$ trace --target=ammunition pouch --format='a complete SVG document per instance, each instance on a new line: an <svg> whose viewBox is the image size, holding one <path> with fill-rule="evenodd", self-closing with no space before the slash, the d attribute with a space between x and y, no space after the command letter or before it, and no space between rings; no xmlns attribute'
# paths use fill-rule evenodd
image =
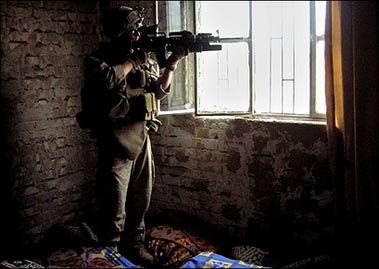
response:
<svg viewBox="0 0 379 269"><path fill-rule="evenodd" d="M154 93L146 93L144 94L145 100L145 104L146 110L145 119L146 121L153 120L158 116L158 107L156 98Z"/></svg>
<svg viewBox="0 0 379 269"><path fill-rule="evenodd" d="M142 70L133 70L129 73L128 78L128 84L130 88L144 88L146 85L146 75L144 71Z"/></svg>
<svg viewBox="0 0 379 269"><path fill-rule="evenodd" d="M129 99L130 108L127 116L127 120L130 121L148 121L153 120L158 116L158 112L157 101L154 93L145 93L142 95L137 96Z"/></svg>

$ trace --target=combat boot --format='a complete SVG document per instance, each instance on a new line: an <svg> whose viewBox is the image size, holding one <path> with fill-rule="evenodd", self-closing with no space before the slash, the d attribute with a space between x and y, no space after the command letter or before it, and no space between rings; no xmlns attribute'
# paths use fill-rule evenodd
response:
<svg viewBox="0 0 379 269"><path fill-rule="evenodd" d="M145 233L144 228L139 228L135 230L135 232L131 237L127 237L127 240L125 250L125 256L131 260L133 262L138 265L140 265L144 267L150 267L154 262L154 257L146 250L145 245Z"/></svg>

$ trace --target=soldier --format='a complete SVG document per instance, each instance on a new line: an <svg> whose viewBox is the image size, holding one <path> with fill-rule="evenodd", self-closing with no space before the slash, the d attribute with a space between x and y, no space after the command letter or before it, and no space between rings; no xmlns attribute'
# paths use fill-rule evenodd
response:
<svg viewBox="0 0 379 269"><path fill-rule="evenodd" d="M82 90L82 112L78 113L77 117L80 127L91 129L91 135L97 139L98 153L98 188L100 212L98 217L101 222L99 230L99 240L102 245L117 248L121 239L125 237L125 256L135 263L145 266L153 264L153 258L144 247L145 231L144 217L149 207L152 189L155 175L153 158L148 130L156 131L161 123L156 119L157 113L157 101L169 95L173 73L178 63L188 54L188 50L181 47L176 48L167 59L167 65L163 67L164 71L159 74L156 62L151 58L149 53L139 49L131 51L130 42L139 40L140 36L139 30L142 25L144 18L143 10L139 8L134 9L124 6L117 8L109 9L104 16L104 34L110 38L109 42L100 45L99 49L87 57L85 61L85 84Z"/></svg>

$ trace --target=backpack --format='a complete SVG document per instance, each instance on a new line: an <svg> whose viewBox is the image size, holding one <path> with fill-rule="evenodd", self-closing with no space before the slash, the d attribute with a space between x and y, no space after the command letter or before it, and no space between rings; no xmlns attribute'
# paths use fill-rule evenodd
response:
<svg viewBox="0 0 379 269"><path fill-rule="evenodd" d="M76 119L81 129L89 129L91 137L94 138L105 122L107 122L107 118L109 103L113 101L109 99L109 91L113 86L112 84L114 75L114 71L104 62L93 56L90 56L85 59L85 70L84 74L85 78L85 83L81 91L81 102L82 110L76 114Z"/></svg>

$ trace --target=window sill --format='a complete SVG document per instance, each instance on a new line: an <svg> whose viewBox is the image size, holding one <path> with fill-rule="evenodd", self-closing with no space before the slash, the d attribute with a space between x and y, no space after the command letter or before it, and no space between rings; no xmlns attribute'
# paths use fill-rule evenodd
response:
<svg viewBox="0 0 379 269"><path fill-rule="evenodd" d="M181 109L183 110L166 111L159 111L159 114L157 115L162 116L179 115L183 115L192 114L192 116L195 112L194 109Z"/></svg>
<svg viewBox="0 0 379 269"><path fill-rule="evenodd" d="M243 119L249 121L256 122L279 123L299 124L322 125L326 125L326 120L323 118L313 118L290 116L268 116L258 115L254 116L250 115L195 115L194 110L179 110L175 111L161 111L158 116L165 116L188 115L192 115L193 117L205 119Z"/></svg>
<svg viewBox="0 0 379 269"><path fill-rule="evenodd" d="M256 116L250 119L253 121L266 122L276 122L283 123L302 124L322 125L326 125L326 120L321 118L313 118L299 117L279 116L276 117L272 116L273 117L267 116Z"/></svg>

